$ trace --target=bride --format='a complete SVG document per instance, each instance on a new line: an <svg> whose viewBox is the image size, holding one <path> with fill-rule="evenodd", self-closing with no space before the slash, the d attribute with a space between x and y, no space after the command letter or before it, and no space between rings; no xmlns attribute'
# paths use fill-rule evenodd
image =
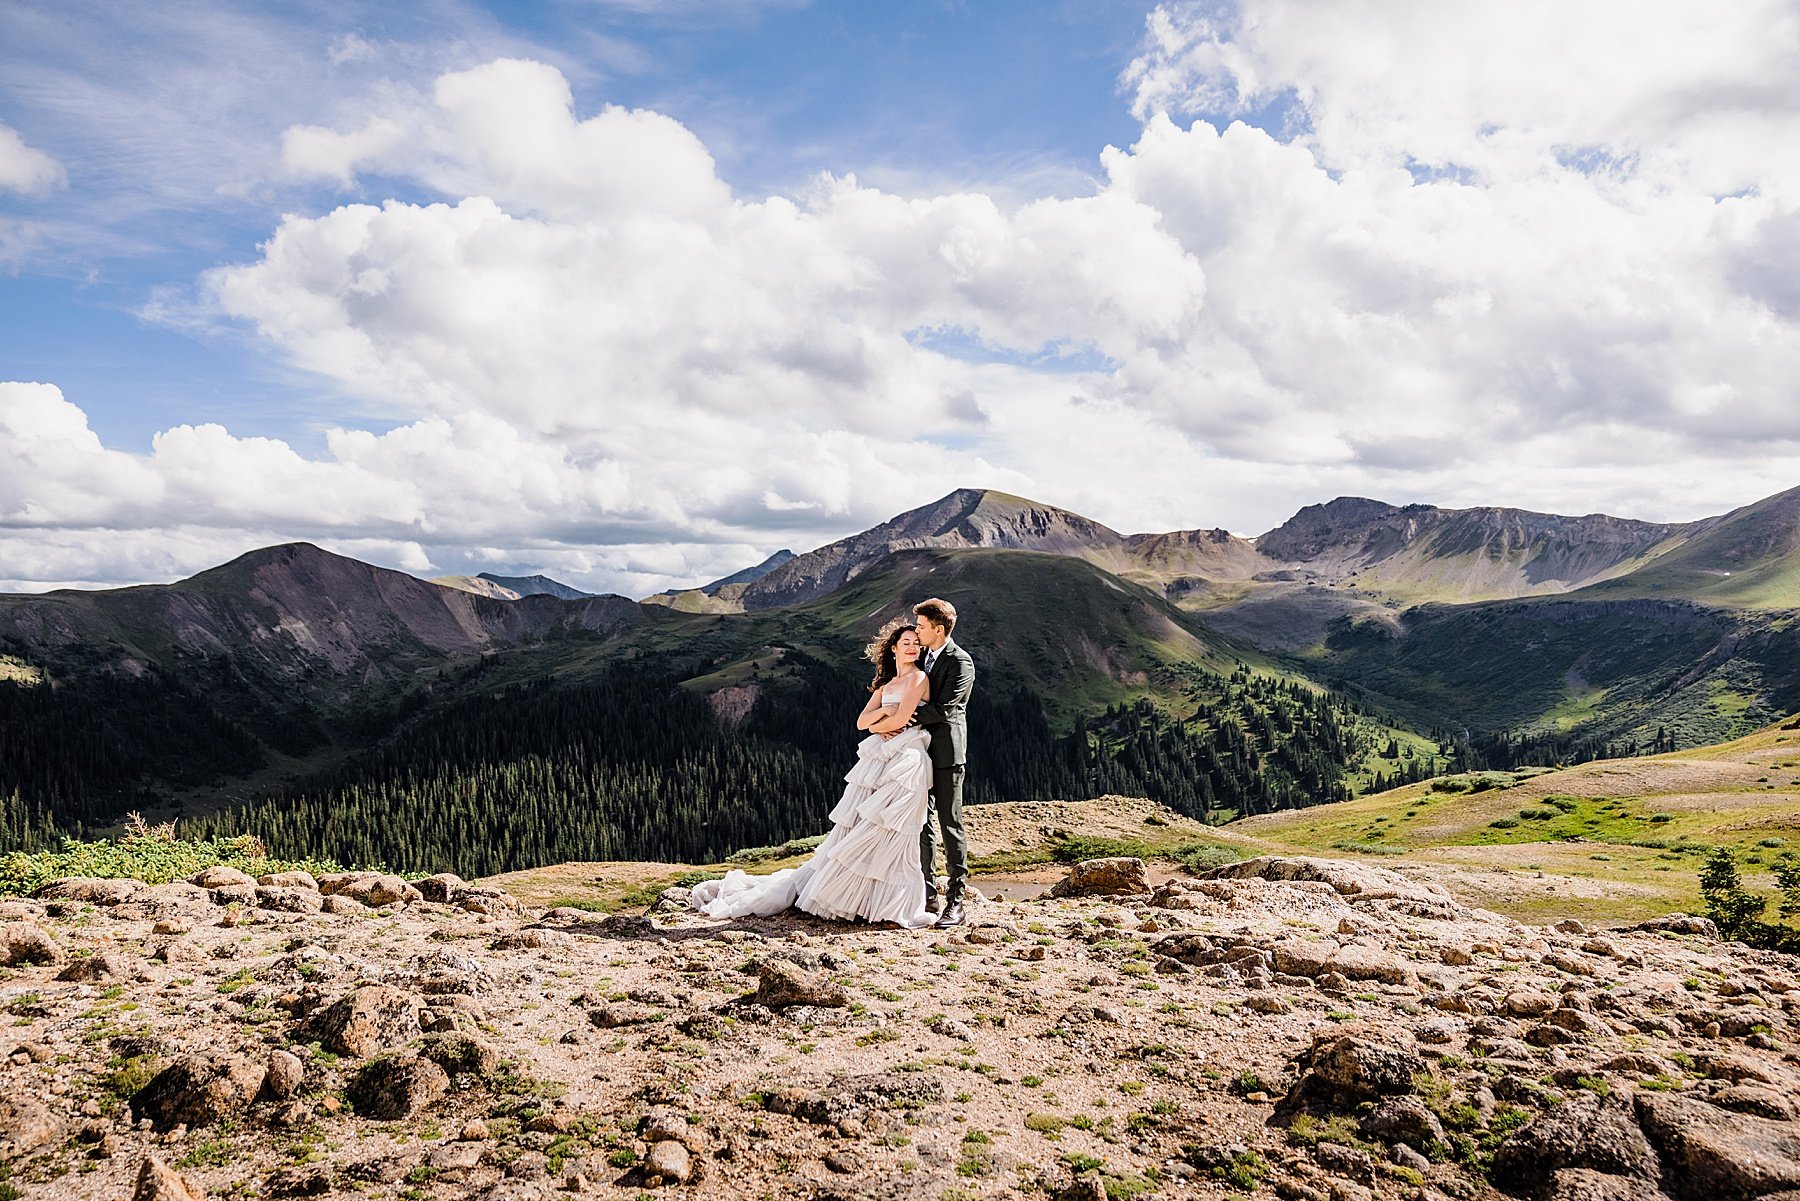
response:
<svg viewBox="0 0 1800 1201"><path fill-rule="evenodd" d="M920 831L926 819L932 773L926 731L909 725L915 708L928 697L928 679L918 667L921 645L915 627L900 617L884 626L864 652L877 666L869 700L857 718L856 727L870 734L858 745L858 762L846 776L847 788L829 817L833 827L806 863L758 877L734 868L723 879L703 882L692 888L689 905L713 917L772 915L794 907L827 918L894 922L909 929L932 925L936 919L925 907L925 886L918 852Z"/></svg>

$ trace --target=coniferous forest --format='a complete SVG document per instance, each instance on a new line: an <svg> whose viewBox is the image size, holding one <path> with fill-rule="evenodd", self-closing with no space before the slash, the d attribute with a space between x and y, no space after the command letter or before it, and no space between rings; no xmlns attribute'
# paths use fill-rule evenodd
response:
<svg viewBox="0 0 1800 1201"><path fill-rule="evenodd" d="M787 659L792 675L770 685L737 724L717 718L705 697L681 688L675 676L638 667L579 684L532 683L467 698L422 716L380 746L283 794L183 825L197 837L259 834L274 853L476 876L570 860L716 861L735 850L820 833L855 753L852 718L865 695L857 678L793 650ZM1212 679L1212 696L1176 717L1146 702L1112 708L1058 736L1038 700L1026 691L976 690L969 720L981 735L970 765L966 800L1076 799L1111 793L1149 796L1193 817L1222 810L1262 812L1346 798L1345 771L1367 750L1348 702L1299 685L1242 672Z"/></svg>

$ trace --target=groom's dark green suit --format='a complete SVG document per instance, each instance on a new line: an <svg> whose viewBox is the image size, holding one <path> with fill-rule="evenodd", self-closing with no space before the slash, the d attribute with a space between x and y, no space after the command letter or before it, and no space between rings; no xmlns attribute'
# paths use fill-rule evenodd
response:
<svg viewBox="0 0 1800 1201"><path fill-rule="evenodd" d="M914 718L929 734L933 776L931 796L943 836L948 877L946 902L962 900L968 875L966 840L962 824L962 799L967 743L966 709L974 685L975 667L972 657L951 639L940 648L928 672L931 699L915 708ZM921 859L927 899L935 895L936 834L928 816L920 836Z"/></svg>

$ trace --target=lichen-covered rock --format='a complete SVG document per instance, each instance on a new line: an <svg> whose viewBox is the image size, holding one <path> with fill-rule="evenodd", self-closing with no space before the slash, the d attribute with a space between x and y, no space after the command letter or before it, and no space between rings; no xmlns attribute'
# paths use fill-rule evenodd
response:
<svg viewBox="0 0 1800 1201"><path fill-rule="evenodd" d="M143 882L135 879L111 878L70 877L49 882L36 890L33 897L44 900L63 900L103 906L117 905L147 893L149 887Z"/></svg>
<svg viewBox="0 0 1800 1201"><path fill-rule="evenodd" d="M1409 1094L1416 1091L1415 1077L1429 1070L1423 1058L1411 1052L1378 1042L1370 1035L1327 1032L1316 1037L1309 1059L1311 1070L1322 1082L1341 1092L1367 1097Z"/></svg>
<svg viewBox="0 0 1800 1201"><path fill-rule="evenodd" d="M1299 857L1263 856L1216 868L1203 873L1206 879L1248 879L1327 884L1339 895L1357 902L1372 901L1404 901L1417 903L1430 912L1422 915L1435 916L1441 913L1458 916L1472 912L1456 902L1446 890L1436 885L1416 881L1391 870L1357 862Z"/></svg>
<svg viewBox="0 0 1800 1201"><path fill-rule="evenodd" d="M1670 1169L1665 1185L1676 1197L1698 1201L1732 1201L1800 1187L1800 1131L1791 1123L1731 1112L1677 1095L1646 1092L1636 1096L1636 1110L1643 1129Z"/></svg>
<svg viewBox="0 0 1800 1201"><path fill-rule="evenodd" d="M1109 857L1081 861L1075 864L1067 875L1049 889L1049 896L1060 897L1129 895L1149 895L1152 891L1148 882L1146 865L1142 859L1133 857Z"/></svg>
<svg viewBox="0 0 1800 1201"><path fill-rule="evenodd" d="M594 1026L604 1029L611 1029L645 1024L662 1020L666 1015L665 1011L652 1006L628 1002L614 1002L594 1008L588 1016Z"/></svg>
<svg viewBox="0 0 1800 1201"><path fill-rule="evenodd" d="M428 1036L419 1048L419 1055L437 1064L451 1075L467 1075L487 1076L498 1070L501 1058L499 1052L490 1044L462 1033L442 1033Z"/></svg>
<svg viewBox="0 0 1800 1201"><path fill-rule="evenodd" d="M273 911L307 913L320 911L322 898L315 888L306 888L291 886L259 884L256 891L256 902L259 907Z"/></svg>
<svg viewBox="0 0 1800 1201"><path fill-rule="evenodd" d="M1667 1195L1654 1185L1643 1179L1608 1174L1585 1168L1575 1168L1554 1171L1542 1195L1542 1201L1667 1201Z"/></svg>
<svg viewBox="0 0 1800 1201"><path fill-rule="evenodd" d="M349 882L337 889L335 895L343 896L372 908L423 900L421 893L396 875L374 875L360 878Z"/></svg>
<svg viewBox="0 0 1800 1201"><path fill-rule="evenodd" d="M352 1077L346 1090L346 1097L355 1111L362 1116L383 1121L402 1120L422 1110L443 1096L449 1089L449 1076L439 1065L417 1056L403 1054L379 1058L366 1064Z"/></svg>
<svg viewBox="0 0 1800 1201"><path fill-rule="evenodd" d="M238 869L223 865L214 865L199 872L189 879L189 883L209 891L227 887L255 886L257 882L254 877Z"/></svg>
<svg viewBox="0 0 1800 1201"><path fill-rule="evenodd" d="M1691 935L1698 935L1710 940L1717 940L1720 936L1717 926L1711 919L1695 915L1676 913L1641 922L1630 929L1637 931Z"/></svg>
<svg viewBox="0 0 1800 1201"><path fill-rule="evenodd" d="M1363 1120L1361 1128L1365 1138L1388 1145L1405 1144L1421 1152L1429 1153L1434 1146L1442 1146L1446 1141L1446 1133L1440 1121L1423 1100L1414 1096L1400 1096L1381 1101Z"/></svg>
<svg viewBox="0 0 1800 1201"><path fill-rule="evenodd" d="M654 1142L646 1153L643 1169L646 1182L651 1184L668 1183L688 1183L693 1177L694 1162L689 1150L683 1143L670 1139Z"/></svg>
<svg viewBox="0 0 1800 1201"><path fill-rule="evenodd" d="M10 1092L0 1093L0 1162L21 1157L41 1147L57 1142L63 1135L63 1123L51 1110L35 1098Z"/></svg>
<svg viewBox="0 0 1800 1201"><path fill-rule="evenodd" d="M764 1105L769 1111L790 1115L816 1124L842 1127L846 1121L864 1121L873 1113L895 1109L918 1109L942 1104L947 1098L944 1082L928 1074L895 1071L846 1076L819 1083L798 1083L768 1091L764 1095Z"/></svg>
<svg viewBox="0 0 1800 1201"><path fill-rule="evenodd" d="M308 1021L308 1030L326 1049L339 1054L364 1057L402 1046L421 1033L419 1018L421 1003L412 994L391 986L369 985L357 989L332 1004Z"/></svg>
<svg viewBox="0 0 1800 1201"><path fill-rule="evenodd" d="M261 1095L278 1100L289 1098L299 1091L304 1080L305 1068L299 1057L287 1051L279 1049L271 1052L260 1090Z"/></svg>
<svg viewBox="0 0 1800 1201"><path fill-rule="evenodd" d="M844 988L823 975L808 971L783 960L769 959L757 964L758 988L749 1000L772 1010L793 1006L842 1007L849 1004L849 996Z"/></svg>
<svg viewBox="0 0 1800 1201"><path fill-rule="evenodd" d="M67 956L52 937L37 925L27 922L15 922L0 927L0 966L52 965L62 962Z"/></svg>
<svg viewBox="0 0 1800 1201"><path fill-rule="evenodd" d="M114 951L101 951L90 955L73 957L57 976L58 981L89 983L101 983L127 979L131 974L130 967L124 956Z"/></svg>
<svg viewBox="0 0 1800 1201"><path fill-rule="evenodd" d="M261 1084L264 1072L239 1056L222 1054L184 1056L165 1068L131 1099L135 1110L162 1128L175 1126L202 1127L235 1117L251 1102Z"/></svg>
<svg viewBox="0 0 1800 1201"><path fill-rule="evenodd" d="M1541 1190L1559 1170L1580 1168L1657 1183L1662 1175L1655 1151L1640 1129L1628 1102L1581 1093L1542 1113L1503 1142L1494 1155L1492 1178L1503 1187L1525 1191Z"/></svg>
<svg viewBox="0 0 1800 1201"><path fill-rule="evenodd" d="M436 874L414 882L414 887L418 890L425 901L442 904L451 902L468 885L462 878L453 873L444 872Z"/></svg>
<svg viewBox="0 0 1800 1201"><path fill-rule="evenodd" d="M169 1166L158 1155L150 1154L145 1159L140 1169L131 1201L205 1201L206 1195L204 1189Z"/></svg>

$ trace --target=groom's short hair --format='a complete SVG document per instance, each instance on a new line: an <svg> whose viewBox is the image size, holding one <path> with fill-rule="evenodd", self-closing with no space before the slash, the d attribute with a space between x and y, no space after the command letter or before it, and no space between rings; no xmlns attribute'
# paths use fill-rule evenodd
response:
<svg viewBox="0 0 1800 1201"><path fill-rule="evenodd" d="M952 631L956 624L957 616L955 607L948 601L938 598L931 598L913 606L913 612L916 616L927 619L948 631Z"/></svg>

